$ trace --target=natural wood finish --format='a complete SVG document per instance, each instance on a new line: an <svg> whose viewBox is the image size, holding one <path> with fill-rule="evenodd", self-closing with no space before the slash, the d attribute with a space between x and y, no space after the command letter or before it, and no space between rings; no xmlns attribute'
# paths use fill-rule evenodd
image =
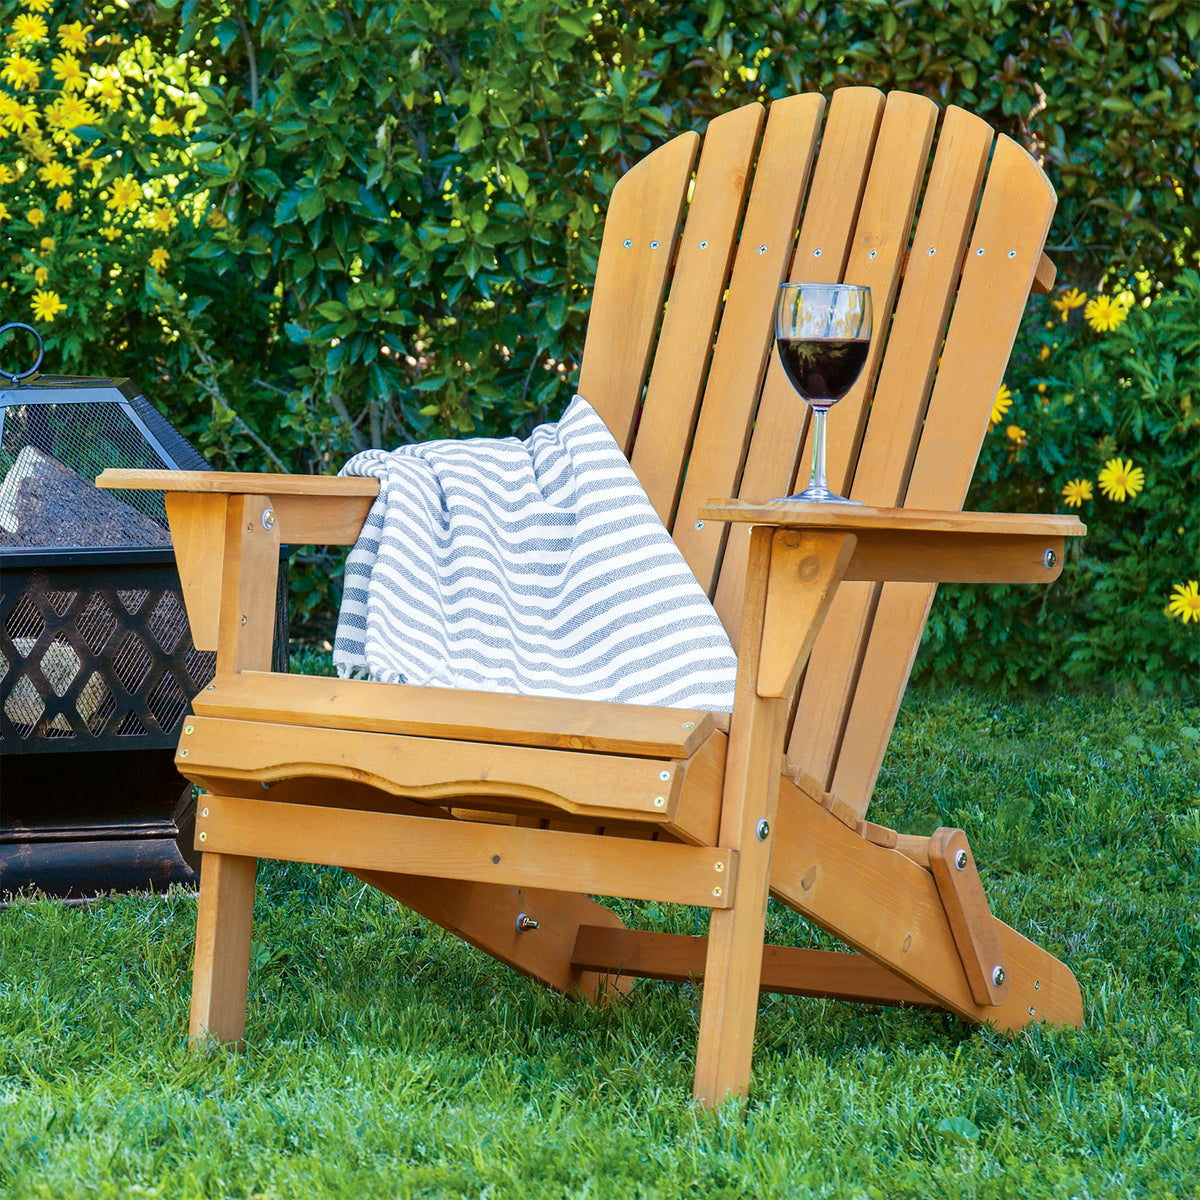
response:
<svg viewBox="0 0 1200 1200"><path fill-rule="evenodd" d="M935 1001L865 956L768 944L763 950L759 981L759 991L886 1005L904 1004L926 1008L938 1007ZM707 946L706 938L583 924L579 929L571 960L578 967L597 972L678 982L703 979Z"/></svg>
<svg viewBox="0 0 1200 1200"><path fill-rule="evenodd" d="M718 728L713 714L701 711L589 701L510 695L442 688L408 686L356 680L246 672L236 676L220 675L195 698L194 711L199 715L316 727L393 733L664 758L688 758Z"/></svg>
<svg viewBox="0 0 1200 1200"><path fill-rule="evenodd" d="M1012 1031L1038 1021L1079 1026L1083 1020L1082 999L1072 972L1058 960L999 921L995 922L1008 966L1009 994L999 1007L978 1005L971 994L936 884L930 874L901 853L872 845L804 796L785 778L781 782L771 879L772 894L856 950L871 957L965 1019Z"/></svg>
<svg viewBox="0 0 1200 1200"><path fill-rule="evenodd" d="M629 170L613 189L606 218L580 372L579 391L605 421L620 445L628 453L651 351L661 316L668 274L676 249L677 232L700 139L695 133L686 133L663 145Z"/></svg>
<svg viewBox="0 0 1200 1200"><path fill-rule="evenodd" d="M1053 289L1057 273L1057 267L1046 254L1042 253L1035 273L1034 280L1031 290L1033 294L1049 294Z"/></svg>
<svg viewBox="0 0 1200 1200"><path fill-rule="evenodd" d="M251 848L260 857L341 866L351 870L395 872L514 886L528 886L719 908L728 907L736 890L738 854L729 849L688 846L679 843L634 841L593 835L439 820L405 814L381 813L208 795L197 821L197 836L205 835L204 847L221 853L244 854Z"/></svg>
<svg viewBox="0 0 1200 1200"><path fill-rule="evenodd" d="M824 102L818 95L789 97L772 103L755 171L754 184L740 236L740 251L734 263L721 324L672 533L678 546L704 589L713 594L725 532L721 527L696 528L695 510L705 497L735 491L749 440L759 390L773 346L773 315L777 286L783 278L792 252L792 239Z"/></svg>
<svg viewBox="0 0 1200 1200"><path fill-rule="evenodd" d="M1004 955L967 837L961 829L942 827L935 831L927 846L930 870L938 889L972 995L977 1005L997 1006L1002 1003L1009 989ZM996 972L1001 972L1001 982L996 981Z"/></svg>
<svg viewBox="0 0 1200 1200"><path fill-rule="evenodd" d="M791 697L822 621L855 548L855 535L836 532L783 529L774 531L771 542L771 560L757 679L757 694L762 697Z"/></svg>
<svg viewBox="0 0 1200 1200"><path fill-rule="evenodd" d="M193 644L198 651L213 651L217 649L219 624L224 537L228 496L216 494L167 493L164 499Z"/></svg>
<svg viewBox="0 0 1200 1200"><path fill-rule="evenodd" d="M897 834L895 848L914 862L925 869L929 870L928 836Z"/></svg>
<svg viewBox="0 0 1200 1200"><path fill-rule="evenodd" d="M372 495L340 496L295 496L288 494L271 496L272 505L277 515L281 542L291 545L353 545L357 540L367 516L376 498Z"/></svg>
<svg viewBox="0 0 1200 1200"><path fill-rule="evenodd" d="M670 528L699 406L702 386L737 239L755 151L766 112L759 104L749 104L714 119L707 129L672 280L671 299L667 307L633 447L631 464L663 523Z"/></svg>
<svg viewBox="0 0 1200 1200"><path fill-rule="evenodd" d="M223 673L235 673L244 670L270 670L274 635L280 542L278 526L267 528L271 519L263 520L271 505L268 497L256 495L230 496L226 511L224 548L220 579L220 622L217 649L217 671Z"/></svg>
<svg viewBox="0 0 1200 1200"><path fill-rule="evenodd" d="M873 844L878 845L884 848L895 849L899 844L899 834L893 829L870 822L862 822L861 835Z"/></svg>
<svg viewBox="0 0 1200 1200"><path fill-rule="evenodd" d="M717 1105L728 1095L742 1096L748 1091L771 861L773 836L759 838L755 832L761 821L774 828L778 769L785 733L789 697L765 698L757 693L757 674L771 566L772 530L762 528L752 533L745 616L739 644L739 664L721 810L719 841L739 854L739 879L733 907L711 915L693 1097L705 1105Z"/></svg>
<svg viewBox="0 0 1200 1200"><path fill-rule="evenodd" d="M186 471L151 469L122 469L108 468L95 479L97 488L233 494L246 494L374 498L378 493L379 479L351 476L341 477L242 472Z"/></svg>
<svg viewBox="0 0 1200 1200"><path fill-rule="evenodd" d="M223 1042L239 1044L243 1040L247 994L253 908L257 858L207 852L203 856L195 944L189 1040L194 1043L209 1035Z"/></svg>
<svg viewBox="0 0 1200 1200"><path fill-rule="evenodd" d="M551 805L575 816L661 822L674 820L686 770L685 761L626 757L477 742L254 722L196 716L186 723L176 763L185 776L206 786L223 779L245 779L265 782L305 776L364 780L389 793L434 802L449 802L465 796ZM715 793L710 801L715 809L719 797Z"/></svg>

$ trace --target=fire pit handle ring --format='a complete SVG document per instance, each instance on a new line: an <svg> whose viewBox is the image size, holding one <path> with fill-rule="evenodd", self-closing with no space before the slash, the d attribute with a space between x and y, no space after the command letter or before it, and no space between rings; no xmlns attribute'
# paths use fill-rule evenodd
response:
<svg viewBox="0 0 1200 1200"><path fill-rule="evenodd" d="M21 381L35 374L43 361L44 353L44 342L37 329L27 324L19 322L13 322L0 325L0 337L10 330L19 329L26 330L32 334L38 343L38 354L33 366L21 373L12 373L6 370L0 370L0 376L6 376L14 387Z"/></svg>

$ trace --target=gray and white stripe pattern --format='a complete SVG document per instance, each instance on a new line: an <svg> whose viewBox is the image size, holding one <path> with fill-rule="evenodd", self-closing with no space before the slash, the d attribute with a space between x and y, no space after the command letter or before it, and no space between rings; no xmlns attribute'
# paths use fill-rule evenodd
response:
<svg viewBox="0 0 1200 1200"><path fill-rule="evenodd" d="M737 660L718 616L667 532L610 432L586 400L576 395L559 422L538 427L528 438L446 440L359 453L340 472L380 478L380 494L349 557L334 653L338 674L402 683L723 711L732 710Z"/></svg>

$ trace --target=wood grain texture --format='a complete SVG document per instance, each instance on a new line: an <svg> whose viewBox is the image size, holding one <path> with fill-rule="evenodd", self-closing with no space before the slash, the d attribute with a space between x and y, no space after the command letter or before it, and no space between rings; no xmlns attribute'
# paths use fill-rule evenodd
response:
<svg viewBox="0 0 1200 1200"><path fill-rule="evenodd" d="M218 645L224 542L228 496L217 494L167 493L164 499L193 645L199 651L215 651Z"/></svg>
<svg viewBox="0 0 1200 1200"><path fill-rule="evenodd" d="M217 650L217 672L233 674L245 670L270 670L275 624L280 544L278 524L269 529L263 518L270 508L270 497L258 495L235 495L230 497L226 510L225 535L220 579L221 595Z"/></svg>
<svg viewBox="0 0 1200 1200"><path fill-rule="evenodd" d="M887 1005L905 1004L924 1008L938 1007L934 1000L863 955L769 945L763 947L759 991ZM571 956L575 966L596 972L679 982L704 979L707 944L706 938L592 925L582 925Z"/></svg>
<svg viewBox="0 0 1200 1200"><path fill-rule="evenodd" d="M231 494L292 495L315 495L329 497L376 497L380 482L375 478L298 475L244 472L188 471L108 468L96 478L96 487L107 489L152 490L170 492L210 492Z"/></svg>
<svg viewBox="0 0 1200 1200"><path fill-rule="evenodd" d="M663 300L686 194L700 139L690 132L678 136L643 159L619 180L610 198L596 273L578 389L605 421L618 443L628 454L652 350L663 313Z"/></svg>
<svg viewBox="0 0 1200 1200"><path fill-rule="evenodd" d="M390 733L665 758L687 758L696 751L719 726L711 712L544 697L531 697L464 690L246 671L236 676L219 674L197 697L193 709L199 715L315 727Z"/></svg>
<svg viewBox="0 0 1200 1200"><path fill-rule="evenodd" d="M678 903L717 908L726 906L736 888L738 854L727 849L698 847L669 842L629 840L592 835L434 819L411 815L350 810L208 795L197 819L197 836L205 835L205 850L343 867L355 871L378 871Z"/></svg>

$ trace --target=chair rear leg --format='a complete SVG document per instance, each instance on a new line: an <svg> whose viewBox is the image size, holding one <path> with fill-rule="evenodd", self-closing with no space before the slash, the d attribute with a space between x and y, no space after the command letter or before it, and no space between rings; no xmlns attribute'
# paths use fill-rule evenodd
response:
<svg viewBox="0 0 1200 1200"><path fill-rule="evenodd" d="M244 1031L257 859L226 854L204 854L197 919L189 1040L192 1044L207 1036L229 1043L241 1044Z"/></svg>

